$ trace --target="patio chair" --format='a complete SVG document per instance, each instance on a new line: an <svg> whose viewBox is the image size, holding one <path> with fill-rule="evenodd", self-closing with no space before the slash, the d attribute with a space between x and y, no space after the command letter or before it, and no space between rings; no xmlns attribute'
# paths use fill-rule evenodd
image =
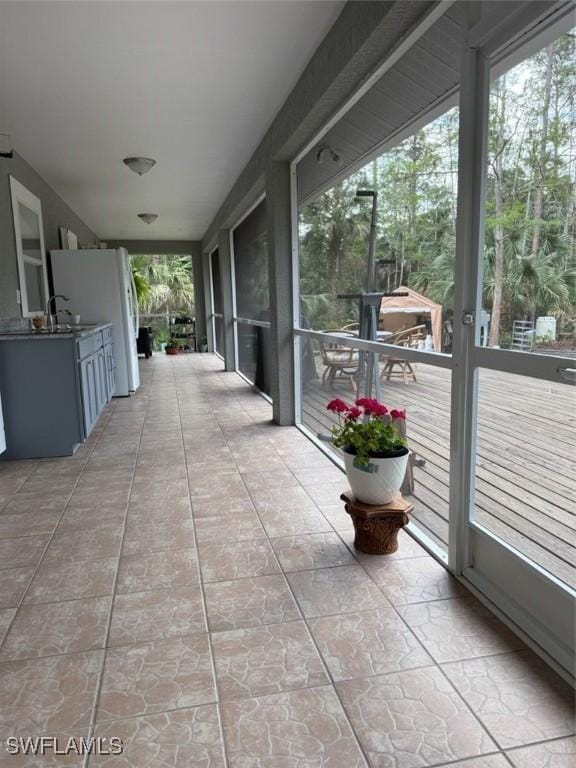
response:
<svg viewBox="0 0 576 768"><path fill-rule="evenodd" d="M325 386L333 386L338 377L346 379L350 382L352 390L356 392L356 384L354 377L358 369L359 359L358 351L340 344L336 341L327 340L319 343L324 369L322 376L322 381ZM327 334L332 331L326 331Z"/></svg>
<svg viewBox="0 0 576 768"><path fill-rule="evenodd" d="M402 378L404 383L407 384L410 378L415 382L417 381L415 373L410 362L399 355L391 354L384 354L379 357L383 365L380 377L380 381L389 380L394 377ZM427 329L425 324L398 331L386 340L386 344L393 344L400 347L404 347L415 348L420 340L424 339Z"/></svg>

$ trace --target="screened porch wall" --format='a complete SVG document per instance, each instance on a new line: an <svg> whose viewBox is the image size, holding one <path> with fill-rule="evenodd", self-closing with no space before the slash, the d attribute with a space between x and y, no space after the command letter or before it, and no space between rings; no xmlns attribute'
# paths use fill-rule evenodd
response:
<svg viewBox="0 0 576 768"><path fill-rule="evenodd" d="M243 220L232 232L233 261L233 284L235 307L236 341L237 369L264 394L270 395L270 366L271 365L269 263L267 235L266 201L262 200Z"/></svg>

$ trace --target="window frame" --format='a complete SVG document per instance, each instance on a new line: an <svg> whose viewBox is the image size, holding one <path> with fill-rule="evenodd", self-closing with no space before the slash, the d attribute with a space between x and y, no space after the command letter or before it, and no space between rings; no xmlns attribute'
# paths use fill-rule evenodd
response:
<svg viewBox="0 0 576 768"><path fill-rule="evenodd" d="M21 312L24 318L30 318L46 313L46 305L37 309L31 309L29 305L25 266L27 264L31 264L42 269L42 282L45 298L47 303L50 296L48 282L46 254L44 236L41 200L14 177L9 175L11 199L18 270ZM32 257L24 253L22 243L22 235L18 208L19 204L31 210L38 218L41 258Z"/></svg>

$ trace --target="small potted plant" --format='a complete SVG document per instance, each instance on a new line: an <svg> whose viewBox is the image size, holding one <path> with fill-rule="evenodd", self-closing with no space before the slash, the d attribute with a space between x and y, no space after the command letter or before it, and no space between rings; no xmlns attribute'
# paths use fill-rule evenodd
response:
<svg viewBox="0 0 576 768"><path fill-rule="evenodd" d="M165 351L167 355L177 355L179 352L179 348L178 344L174 339L170 339L166 344Z"/></svg>
<svg viewBox="0 0 576 768"><path fill-rule="evenodd" d="M403 483L409 457L409 450L397 427L398 422L405 419L405 411L398 409L390 409L373 398L359 398L352 406L340 399L333 399L326 408L338 415L339 423L332 428L332 440L334 445L343 450L347 477L352 491L358 501L371 505L382 505L390 503L397 495Z"/></svg>
<svg viewBox="0 0 576 768"><path fill-rule="evenodd" d="M200 345L200 352L205 353L208 351L208 345L207 338L208 337L204 336L201 338Z"/></svg>

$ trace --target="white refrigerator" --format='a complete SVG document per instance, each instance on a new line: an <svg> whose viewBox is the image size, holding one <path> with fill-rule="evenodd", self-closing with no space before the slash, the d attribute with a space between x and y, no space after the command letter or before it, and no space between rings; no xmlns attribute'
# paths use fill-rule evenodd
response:
<svg viewBox="0 0 576 768"><path fill-rule="evenodd" d="M57 300L57 310L69 309L71 313L80 315L81 325L108 322L113 324L113 337L115 364L116 396L126 396L137 389L140 385L136 342L139 322L137 301L128 252L124 248L114 249L59 250L50 251L54 293L65 295L70 301Z"/></svg>

